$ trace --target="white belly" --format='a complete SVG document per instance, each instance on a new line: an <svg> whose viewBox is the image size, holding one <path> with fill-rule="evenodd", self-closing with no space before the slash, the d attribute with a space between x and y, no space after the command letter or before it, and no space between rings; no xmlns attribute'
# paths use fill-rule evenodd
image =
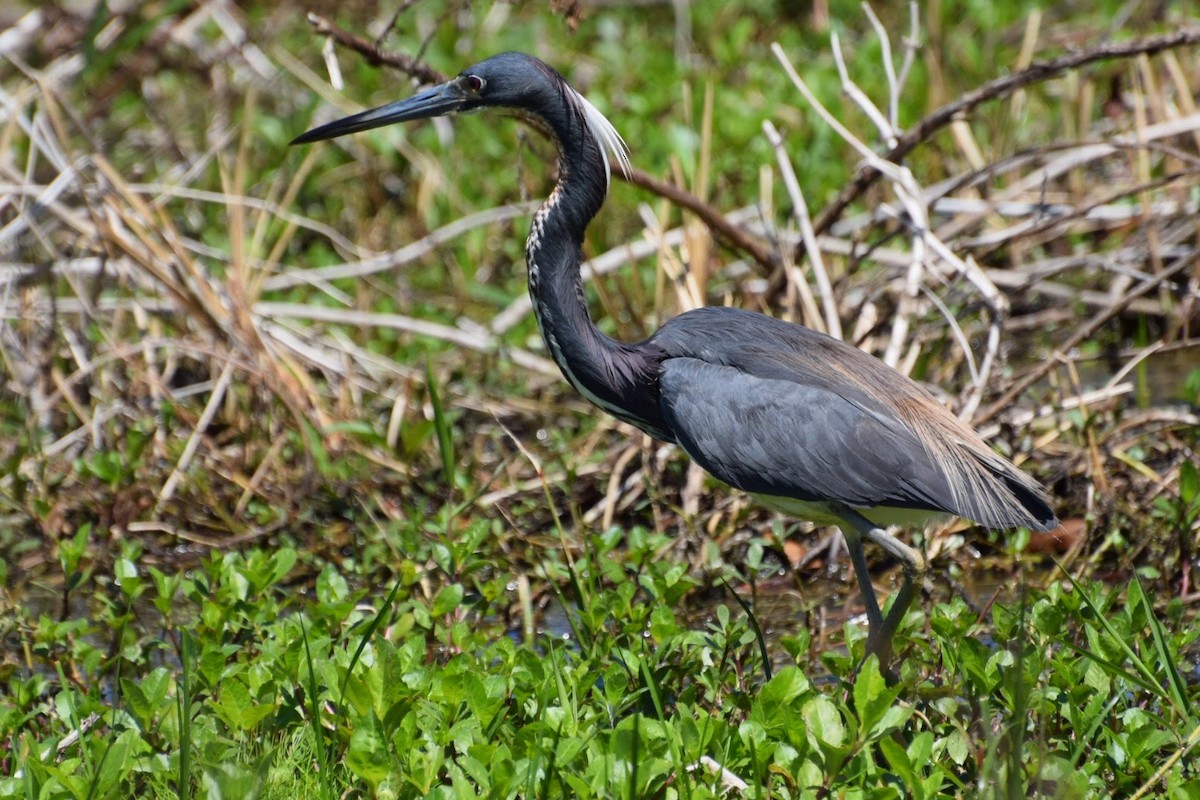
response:
<svg viewBox="0 0 1200 800"><path fill-rule="evenodd" d="M792 498L760 494L751 495L769 508L792 517L806 520L821 525L830 525L843 526L844 522L832 509L828 503L804 501ZM869 508L854 508L854 510L872 523L880 527L899 526L907 528L923 528L950 515L943 513L915 509L880 506Z"/></svg>

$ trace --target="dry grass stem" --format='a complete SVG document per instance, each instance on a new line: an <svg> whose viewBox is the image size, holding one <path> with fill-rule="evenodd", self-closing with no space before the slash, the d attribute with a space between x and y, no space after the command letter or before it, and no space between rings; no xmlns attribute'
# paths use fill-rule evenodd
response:
<svg viewBox="0 0 1200 800"><path fill-rule="evenodd" d="M810 326L839 339L843 338L839 309L820 251L816 244L807 204L779 132L769 120L763 120L763 131L775 152L778 166L786 190L792 201L795 216L802 236L805 240L814 279L821 297L824 315L818 312L815 300L806 280L798 274L793 282L799 293L806 320Z"/></svg>

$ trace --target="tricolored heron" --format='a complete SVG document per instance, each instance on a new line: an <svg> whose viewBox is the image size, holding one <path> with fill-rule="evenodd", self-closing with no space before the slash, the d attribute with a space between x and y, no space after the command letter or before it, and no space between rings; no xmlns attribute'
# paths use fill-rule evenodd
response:
<svg viewBox="0 0 1200 800"><path fill-rule="evenodd" d="M557 140L559 182L534 216L526 247L529 292L547 348L567 380L593 404L662 441L676 443L712 475L789 515L842 528L864 598L869 624L867 650L889 664L893 638L927 566L922 555L887 532L883 525L924 524L941 517L958 516L993 529L1027 528L1048 532L1059 525L1039 485L999 454L916 383L863 351L803 326L729 307L702 307L674 317L643 342L627 343L608 338L592 322L579 276L584 232L606 199L612 158L622 170L629 168L625 144L613 126L555 70L530 55L509 52L480 61L446 83L403 100L320 126L296 138L292 144L313 142L390 124L494 107L513 109L540 119ZM876 543L903 564L904 578L886 617L882 615L867 569L862 539Z"/></svg>

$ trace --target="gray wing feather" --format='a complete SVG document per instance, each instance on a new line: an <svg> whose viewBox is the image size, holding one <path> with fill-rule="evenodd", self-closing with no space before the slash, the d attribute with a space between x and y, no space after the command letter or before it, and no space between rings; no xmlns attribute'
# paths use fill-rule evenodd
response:
<svg viewBox="0 0 1200 800"><path fill-rule="evenodd" d="M835 501L859 507L885 506L946 511L941 501L949 492L945 476L910 430L874 409L870 398L848 386L833 387L820 376L790 375L788 380L752 375L734 367L687 357L665 359L660 379L662 413L682 447L704 468L728 484L750 492L795 498L806 501Z"/></svg>

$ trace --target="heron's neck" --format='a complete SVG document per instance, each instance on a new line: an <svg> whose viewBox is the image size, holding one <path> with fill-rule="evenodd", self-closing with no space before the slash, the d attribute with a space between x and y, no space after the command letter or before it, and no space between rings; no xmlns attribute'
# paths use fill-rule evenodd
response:
<svg viewBox="0 0 1200 800"><path fill-rule="evenodd" d="M579 131L555 131L560 147L559 182L535 215L526 244L529 289L534 312L549 352L568 381L594 404L660 438L669 439L658 416L656 400L643 389L657 371L657 362L639 345L625 345L602 334L591 319L581 281L582 244L586 228L602 206L607 190L607 177L596 141L581 123Z"/></svg>
<svg viewBox="0 0 1200 800"><path fill-rule="evenodd" d="M590 350L606 351L617 345L599 331L591 320L583 290L580 271L583 256L582 245L586 228L602 206L607 190L607 180L595 140L582 124L576 131L555 131L560 148L559 179L552 192L535 214L526 243L529 289L535 314L552 355L565 373L569 367L563 363L574 350L555 345L557 339L586 340Z"/></svg>

